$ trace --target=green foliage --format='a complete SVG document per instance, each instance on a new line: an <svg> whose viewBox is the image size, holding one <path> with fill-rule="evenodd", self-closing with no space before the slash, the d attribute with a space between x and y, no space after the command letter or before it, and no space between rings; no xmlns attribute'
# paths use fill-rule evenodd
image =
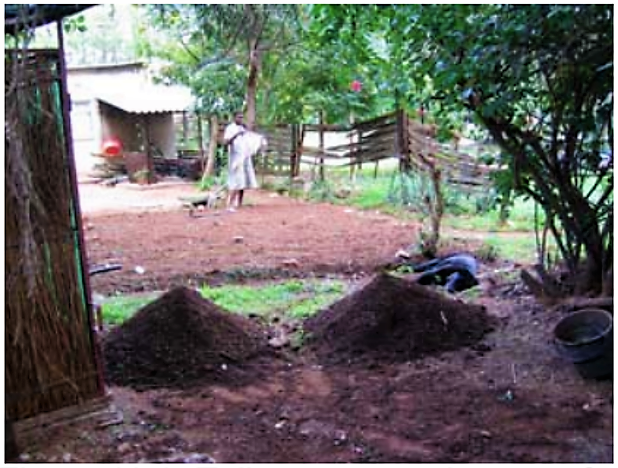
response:
<svg viewBox="0 0 618 468"><path fill-rule="evenodd" d="M323 181L318 180L314 181L308 194L308 199L321 202L336 202L335 193L335 185L327 179Z"/></svg>
<svg viewBox="0 0 618 468"><path fill-rule="evenodd" d="M433 115L439 121L451 118L454 112L470 111L476 122L485 128L504 152L498 163L507 166L512 184L507 184L505 176L498 184L504 219L511 202L511 192L528 195L543 207L550 230L571 273L575 276L585 260L589 274L583 288L592 289L601 282L600 275L612 266L613 236L613 191L612 170L599 165L602 150L613 151L613 7L608 5L513 5L493 4L459 5L424 5L322 6L315 10L316 27L321 29L326 40L356 23L362 23L366 34L383 34L388 48L405 58L397 63L402 76L414 80L406 100L431 98ZM584 182L592 176L601 194L597 198L584 188ZM352 40L344 34L340 38L350 46L365 48L364 42Z"/></svg>
<svg viewBox="0 0 618 468"><path fill-rule="evenodd" d="M355 185L348 203L353 206L363 209L373 209L385 207L388 202L388 195L389 181L388 177L380 177L376 178L368 175L361 175L357 177Z"/></svg>
<svg viewBox="0 0 618 468"><path fill-rule="evenodd" d="M475 252L477 257L479 261L484 262L493 262L497 260L500 255L498 248L493 244L489 243L485 243Z"/></svg>
<svg viewBox="0 0 618 468"><path fill-rule="evenodd" d="M141 54L162 60L165 64L161 71L163 77L191 88L200 101L199 110L224 116L243 108L246 103L251 70L261 73L269 73L269 55L284 52L293 40L296 17L296 5L199 4L161 4L143 6L151 23L142 28Z"/></svg>
<svg viewBox="0 0 618 468"><path fill-rule="evenodd" d="M124 4L102 4L84 11L82 14L70 17L64 21L65 35L65 44L68 65L90 65L111 64L137 60L137 40L134 26L139 20L136 10L133 6Z"/></svg>
<svg viewBox="0 0 618 468"><path fill-rule="evenodd" d="M82 13L82 15L77 15L66 18L63 22L63 28L66 33L79 32L83 33L87 31L87 27L85 17Z"/></svg>

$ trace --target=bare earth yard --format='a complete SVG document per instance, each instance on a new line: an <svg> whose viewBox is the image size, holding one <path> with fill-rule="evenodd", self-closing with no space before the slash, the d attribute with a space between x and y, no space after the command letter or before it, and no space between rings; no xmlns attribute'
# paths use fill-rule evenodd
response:
<svg viewBox="0 0 618 468"><path fill-rule="evenodd" d="M496 275L494 287L482 291L472 302L484 306L499 325L474 346L402 362L370 360L326 364L310 353L284 352L282 356L259 360L260 378L240 385L219 380L184 389L135 390L117 386L108 387L114 406L123 416L121 423L100 426L92 419L48 431L45 439L33 440L26 458L31 461L128 462L151 460L199 460L199 454L223 463L380 462L608 463L613 461L613 382L584 380L571 365L558 356L552 342L552 330L563 312L548 310L535 302L515 280ZM88 255L91 263L121 262L124 270L91 277L91 287L98 293L164 291L173 286L261 281L291 277L337 275L359 288L415 238L416 227L386 215L321 204L312 204L260 192L247 194L249 206L235 213L204 209L191 218L177 198L197 194L190 185L159 184L150 188L80 186ZM489 276L504 264L483 265L483 273ZM464 245L460 247L474 250L474 242Z"/></svg>

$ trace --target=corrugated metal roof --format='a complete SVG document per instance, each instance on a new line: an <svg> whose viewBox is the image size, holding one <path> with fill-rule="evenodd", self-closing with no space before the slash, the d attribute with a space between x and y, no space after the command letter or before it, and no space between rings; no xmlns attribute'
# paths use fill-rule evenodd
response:
<svg viewBox="0 0 618 468"><path fill-rule="evenodd" d="M97 93L96 98L101 101L130 113L140 114L155 113L180 112L191 110L194 100L189 89L178 86L148 85L133 89L123 89L116 92L107 91L103 93Z"/></svg>
<svg viewBox="0 0 618 468"><path fill-rule="evenodd" d="M30 27L38 27L52 22L61 20L67 17L97 5L95 4L4 4L5 22L5 33L14 34L18 31Z"/></svg>

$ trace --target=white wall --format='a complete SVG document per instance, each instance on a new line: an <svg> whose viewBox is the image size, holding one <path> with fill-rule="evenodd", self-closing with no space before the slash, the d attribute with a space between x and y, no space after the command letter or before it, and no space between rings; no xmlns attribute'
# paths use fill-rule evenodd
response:
<svg viewBox="0 0 618 468"><path fill-rule="evenodd" d="M79 67L67 70L67 86L71 101L71 126L73 137L74 154L77 174L79 179L89 176L93 171L95 165L101 162L100 158L94 155L100 153L103 138L105 138L100 112L99 102L94 97L99 93L103 93L108 90L116 91L129 86L135 87L146 84L148 80L145 68L139 64L132 64L123 66Z"/></svg>

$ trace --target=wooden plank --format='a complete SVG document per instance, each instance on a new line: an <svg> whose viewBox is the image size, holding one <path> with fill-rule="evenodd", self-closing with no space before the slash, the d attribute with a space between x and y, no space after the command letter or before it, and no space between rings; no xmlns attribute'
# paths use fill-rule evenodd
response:
<svg viewBox="0 0 618 468"><path fill-rule="evenodd" d="M380 155L376 155L372 157L365 158L361 161L360 162L364 164L367 163L371 163L380 161L388 159L395 158L395 156L391 155L384 154ZM353 159L339 166L344 167L346 167L350 165L358 164L359 161Z"/></svg>
<svg viewBox="0 0 618 468"><path fill-rule="evenodd" d="M390 113L373 119L360 122L356 123L353 128L355 130L364 130L368 128L378 127L387 124L393 124L396 120L396 113Z"/></svg>
<svg viewBox="0 0 618 468"><path fill-rule="evenodd" d="M394 147L395 143L395 138L383 138L381 139L360 141L345 145L340 145L336 147L331 147L327 148L328 151L345 153L350 152L356 152L365 150L376 146L391 145Z"/></svg>
<svg viewBox="0 0 618 468"><path fill-rule="evenodd" d="M306 131L315 132L325 131L326 132L347 132L351 130L350 126L343 125L327 124L305 124Z"/></svg>
<svg viewBox="0 0 618 468"><path fill-rule="evenodd" d="M44 428L48 429L55 427L71 424L84 419L104 416L106 417L110 411L113 411L111 393L104 396L92 399L80 404L67 407L57 410L14 422L14 428L17 439L23 438L38 432Z"/></svg>
<svg viewBox="0 0 618 468"><path fill-rule="evenodd" d="M424 124L412 119L408 119L407 127L409 132L415 133L432 137L435 137L437 130L437 126L429 124Z"/></svg>
<svg viewBox="0 0 618 468"><path fill-rule="evenodd" d="M334 158L339 159L343 156L337 153L326 150L322 152L323 151L319 148L302 146L302 151L303 155L309 156L329 158Z"/></svg>

